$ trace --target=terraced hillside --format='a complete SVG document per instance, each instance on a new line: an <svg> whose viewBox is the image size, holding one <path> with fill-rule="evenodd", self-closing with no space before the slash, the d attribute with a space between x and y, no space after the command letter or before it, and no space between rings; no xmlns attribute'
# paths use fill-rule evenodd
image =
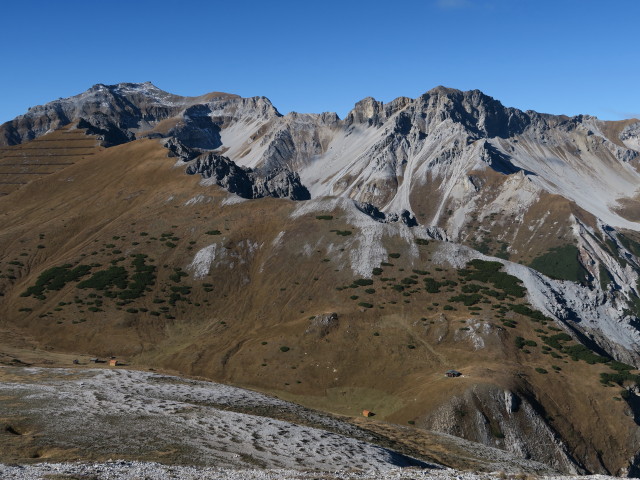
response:
<svg viewBox="0 0 640 480"><path fill-rule="evenodd" d="M54 131L25 144L0 148L0 196L7 195L36 179L58 172L69 166L74 165L77 160L86 158L100 150L99 143L95 136L87 136L84 130L68 126Z"/></svg>

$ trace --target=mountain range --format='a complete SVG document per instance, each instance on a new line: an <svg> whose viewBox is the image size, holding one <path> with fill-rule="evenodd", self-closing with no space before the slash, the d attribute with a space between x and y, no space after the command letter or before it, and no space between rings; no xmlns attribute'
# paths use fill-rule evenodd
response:
<svg viewBox="0 0 640 480"><path fill-rule="evenodd" d="M135 365L166 369L260 390L310 407L350 416L368 408L384 421L455 435L547 464L560 471L637 475L639 465L640 367L640 120L602 121L590 116L565 117L509 108L481 92L436 87L415 99L400 97L387 104L365 97L342 120L334 113L281 115L268 99L215 92L195 98L172 95L151 84L96 85L80 95L38 106L0 127L0 292L3 344L34 349L122 356ZM463 373L458 379L443 376L449 368Z"/></svg>

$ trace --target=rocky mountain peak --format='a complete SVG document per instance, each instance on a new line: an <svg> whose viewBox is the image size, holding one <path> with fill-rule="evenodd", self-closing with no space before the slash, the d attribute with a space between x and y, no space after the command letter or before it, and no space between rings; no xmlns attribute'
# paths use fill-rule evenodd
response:
<svg viewBox="0 0 640 480"><path fill-rule="evenodd" d="M355 124L367 124L370 126L379 124L381 119L380 115L383 111L383 103L374 99L373 97L366 97L355 104L354 108L349 112L345 120L348 125Z"/></svg>
<svg viewBox="0 0 640 480"><path fill-rule="evenodd" d="M421 110L434 113L439 120L449 119L463 125L475 138L488 137L496 137L507 138L520 133L531 123L529 115L517 109L503 106L500 102L478 90L463 91L440 86L428 91L416 100Z"/></svg>

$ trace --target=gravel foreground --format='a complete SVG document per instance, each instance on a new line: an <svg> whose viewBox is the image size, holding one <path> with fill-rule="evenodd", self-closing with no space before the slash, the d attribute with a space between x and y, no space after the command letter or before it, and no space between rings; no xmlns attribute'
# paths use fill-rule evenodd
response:
<svg viewBox="0 0 640 480"><path fill-rule="evenodd" d="M551 480L607 480L617 478L603 475L581 476L554 476L506 475L502 472L484 473L463 472L450 469L393 468L383 472L357 470L329 472L323 471L301 471L286 469L235 469L211 467L176 466L147 462L123 461L114 461L102 463L44 463L28 465L8 465L0 464L0 480L154 480L158 479L195 480L336 480L344 479L363 480L419 480L423 479L442 480L472 480L509 479L526 480L530 479Z"/></svg>

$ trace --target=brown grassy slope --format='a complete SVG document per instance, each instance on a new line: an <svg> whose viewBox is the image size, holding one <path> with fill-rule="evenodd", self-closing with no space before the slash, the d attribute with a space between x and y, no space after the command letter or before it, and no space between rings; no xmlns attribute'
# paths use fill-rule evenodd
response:
<svg viewBox="0 0 640 480"><path fill-rule="evenodd" d="M348 257L359 244L359 229L350 224L347 212L336 208L332 220L319 220L313 213L294 220L289 215L298 205L286 200L264 199L222 206L228 193L198 184L198 178L185 176L155 140L141 140L104 151L0 199L3 227L0 236L2 301L0 310L3 326L31 336L39 346L56 351L118 356L137 364L160 367L266 391L314 407L341 414L356 415L364 408L375 411L380 419L404 424L422 419L439 406L477 386L490 385L535 397L577 458L593 470L601 470L600 460L612 473L623 467L635 448L635 423L625 414L626 402L613 400L617 390L600 386L597 374L609 368L544 355L539 335L554 334L548 327L509 311L504 317L517 322L506 326L496 310L514 300L500 301L487 297L473 310L447 299L462 292L462 280L455 269L432 262L437 241L421 247L418 258L410 258L410 243L397 236L382 237L387 251L400 253L369 286L349 287L355 278ZM146 253L148 263L157 266L157 281L144 296L127 304L105 297L104 292L77 288L73 281L60 290L46 292L46 300L20 296L46 268L66 264L102 264L91 271L108 268L112 262L130 269L130 254ZM217 252L210 273L198 281L190 275L175 281L176 268L186 272L197 251L214 244ZM325 333L312 328L310 317L336 311L339 321ZM424 277L457 282L430 294L423 287ZM190 286L192 291L173 307L169 302L172 287ZM513 345L516 335L538 341L528 354ZM399 293L392 287L414 274L418 283ZM442 373L452 367L464 372L465 378L446 379ZM538 374L535 368L545 368L549 374ZM335 231L351 231L352 235L338 235ZM281 244L273 244L282 231ZM412 268L430 272L413 274ZM478 348L477 337L482 338L483 348ZM505 447L498 437L494 444Z"/></svg>
<svg viewBox="0 0 640 480"><path fill-rule="evenodd" d="M620 147L627 148L624 144L620 139L620 135L627 126L638 122L640 120L635 118L616 121L604 121L602 124L602 128L603 132L607 137L611 141Z"/></svg>

